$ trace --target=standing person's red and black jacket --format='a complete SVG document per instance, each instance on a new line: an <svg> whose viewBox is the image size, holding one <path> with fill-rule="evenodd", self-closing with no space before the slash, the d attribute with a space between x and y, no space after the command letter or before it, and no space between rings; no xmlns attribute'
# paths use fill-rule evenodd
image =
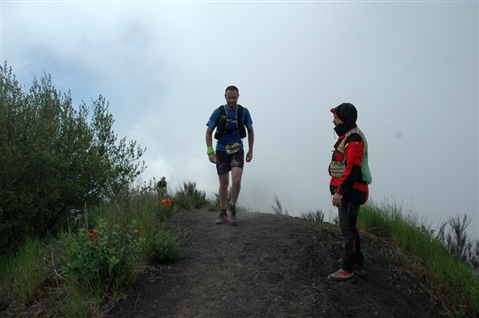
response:
<svg viewBox="0 0 479 318"><path fill-rule="evenodd" d="M338 141L335 143L331 162L329 166L328 171L331 177L330 185L330 189L332 196L336 193L342 195L345 201L360 205L367 202L369 195L369 190L368 185L371 181L371 177L367 163L367 142L363 134L356 125L357 116L357 112L355 107L348 103L344 103L330 110L342 121L334 129L339 137Z"/></svg>

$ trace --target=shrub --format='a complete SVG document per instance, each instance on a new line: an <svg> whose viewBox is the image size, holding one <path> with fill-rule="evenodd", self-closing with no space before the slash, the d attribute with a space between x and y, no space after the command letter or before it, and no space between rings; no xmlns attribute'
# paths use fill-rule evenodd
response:
<svg viewBox="0 0 479 318"><path fill-rule="evenodd" d="M73 108L71 94L63 94L54 88L51 77L46 75L39 80L35 79L29 91L23 92L11 69L6 64L0 67L0 155L0 253L8 249L14 249L26 241L26 237L43 238L54 229L60 229L73 210L81 210L85 202L92 205L105 198L112 198L129 185L144 169L144 163L138 162L145 150L137 146L135 141L127 142L125 138L119 140L112 128L114 121L113 116L108 112L109 103L101 96L90 105L83 103L77 109Z"/></svg>
<svg viewBox="0 0 479 318"><path fill-rule="evenodd" d="M289 215L288 209L283 212L283 208L281 203L277 195L275 193L274 195L274 199L275 205L271 205L272 208L274 213L280 215Z"/></svg>
<svg viewBox="0 0 479 318"><path fill-rule="evenodd" d="M479 241L472 241L468 236L466 230L472 220L465 214L462 219L458 216L454 217L450 217L448 221L442 224L438 232L437 237L451 254L454 259L462 261L470 265L474 268L479 268Z"/></svg>
<svg viewBox="0 0 479 318"><path fill-rule="evenodd" d="M28 238L23 248L15 253L4 254L0 258L1 279L0 280L0 302L8 303L14 299L24 306L32 303L43 295L45 288L53 283L51 266L47 261L50 255L47 247L41 242Z"/></svg>
<svg viewBox="0 0 479 318"><path fill-rule="evenodd" d="M203 191L197 190L196 183L192 182L184 182L182 187L176 194L174 198L174 203L178 208L189 209L199 209L207 205L208 201L206 198L206 193Z"/></svg>
<svg viewBox="0 0 479 318"><path fill-rule="evenodd" d="M323 210L317 210L313 212L306 212L308 213L301 212L301 218L308 220L313 221L318 224L321 223L323 223L324 219L324 213L321 211Z"/></svg>
<svg viewBox="0 0 479 318"><path fill-rule="evenodd" d="M121 229L117 224L110 228L106 222L102 220L94 231L88 232L84 229L80 230L76 239L70 247L67 257L67 264L62 267L66 278L77 285L91 293L98 293L102 294L108 291L117 291L122 289L134 281L135 275L135 270L141 251L140 247L142 240L137 237L137 230L134 222L128 229Z"/></svg>
<svg viewBox="0 0 479 318"><path fill-rule="evenodd" d="M143 245L146 256L151 260L160 263L169 261L173 261L177 260L180 255L180 243L177 236L170 233L164 230L160 230L154 235L152 240L148 241L145 241Z"/></svg>

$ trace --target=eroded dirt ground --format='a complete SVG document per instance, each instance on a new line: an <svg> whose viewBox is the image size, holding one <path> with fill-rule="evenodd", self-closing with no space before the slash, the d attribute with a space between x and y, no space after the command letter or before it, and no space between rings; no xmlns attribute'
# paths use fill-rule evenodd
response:
<svg viewBox="0 0 479 318"><path fill-rule="evenodd" d="M352 282L337 283L328 281L326 276L338 268L338 260L341 256L341 242L338 230L331 224L331 231L319 231L316 223L293 217L263 213L238 213L238 226L228 224L218 225L214 223L217 213L195 210L191 211L180 211L171 221L170 228L183 234L183 255L177 262L168 264L149 264L125 298L116 304L106 316L118 318L147 317L370 317L441 317L443 312L438 306L434 306L431 295L410 272L404 269L397 261L397 253L387 247L374 236L363 234L362 239L366 274L360 278L356 276Z"/></svg>

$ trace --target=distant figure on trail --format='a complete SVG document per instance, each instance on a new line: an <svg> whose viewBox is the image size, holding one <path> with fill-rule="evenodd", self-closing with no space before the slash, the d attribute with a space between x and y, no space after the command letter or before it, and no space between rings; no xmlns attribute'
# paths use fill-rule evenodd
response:
<svg viewBox="0 0 479 318"><path fill-rule="evenodd" d="M207 123L206 138L207 154L210 162L216 164L216 168L219 179L220 186L219 191L220 207L221 211L216 221L216 224L223 224L227 219L232 225L237 225L236 210L236 205L240 190L245 156L242 139L246 137L247 132L249 150L246 155L246 162L250 162L253 157L254 131L252 126L253 122L248 109L238 104L239 92L238 88L234 86L228 86L225 91L225 96L226 104L214 110ZM227 214L227 202L230 170L232 177L232 189L230 206ZM215 153L212 136L216 127L216 132L214 136L217 140Z"/></svg>
<svg viewBox="0 0 479 318"><path fill-rule="evenodd" d="M339 137L334 146L332 157L328 170L331 177L330 188L333 206L338 207L339 221L344 247L341 263L341 268L328 276L328 280L337 281L345 281L353 278L353 273L360 276L364 274L363 263L365 258L361 252L360 237L356 225L357 218L361 205L367 202L369 195L369 185L372 180L368 164L368 145L365 137L356 124L357 112L355 106L349 103L344 103L330 110L334 117L333 122L335 131Z"/></svg>
<svg viewBox="0 0 479 318"><path fill-rule="evenodd" d="M166 178L163 176L160 181L158 181L157 185L157 189L158 195L160 199L167 196L167 185Z"/></svg>

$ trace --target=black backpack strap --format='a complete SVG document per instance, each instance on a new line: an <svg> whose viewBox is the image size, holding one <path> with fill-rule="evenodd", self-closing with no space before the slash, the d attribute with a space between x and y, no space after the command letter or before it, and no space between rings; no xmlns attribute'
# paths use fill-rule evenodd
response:
<svg viewBox="0 0 479 318"><path fill-rule="evenodd" d="M238 108L236 114L236 119L238 124L238 128L242 123L242 113L243 107L240 105L238 105Z"/></svg>
<svg viewBox="0 0 479 318"><path fill-rule="evenodd" d="M240 138L245 138L246 136L246 130L244 125L243 122L242 114L243 108L242 106L238 104L238 108L236 116L238 131L239 129Z"/></svg>
<svg viewBox="0 0 479 318"><path fill-rule="evenodd" d="M214 138L218 140L223 136L226 129L226 122L227 116L224 104L217 109L220 111L219 122L216 128L216 132L215 133Z"/></svg>
<svg viewBox="0 0 479 318"><path fill-rule="evenodd" d="M226 130L227 119L226 106L222 105L218 109L220 112L220 117L218 125L217 124L216 131L214 137L215 139L220 140L222 136L223 136ZM242 114L243 107L242 106L238 104L238 108L236 114L236 118L238 130L239 130L240 138L245 138L246 136L246 131L245 127L243 123Z"/></svg>

